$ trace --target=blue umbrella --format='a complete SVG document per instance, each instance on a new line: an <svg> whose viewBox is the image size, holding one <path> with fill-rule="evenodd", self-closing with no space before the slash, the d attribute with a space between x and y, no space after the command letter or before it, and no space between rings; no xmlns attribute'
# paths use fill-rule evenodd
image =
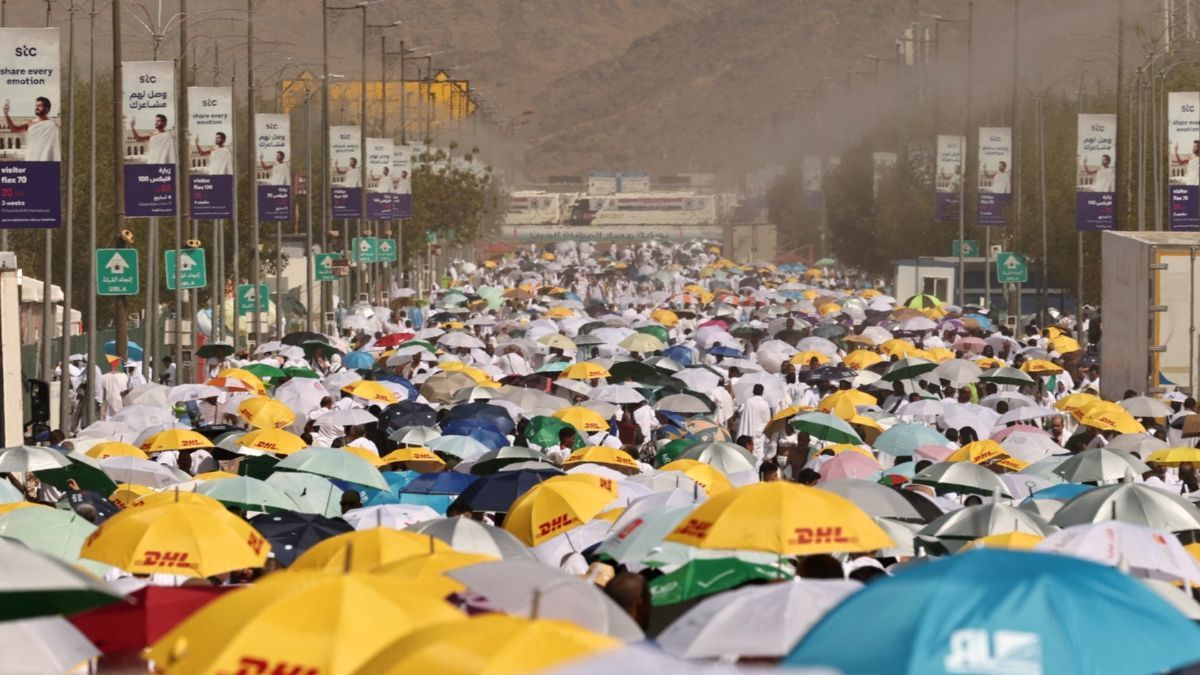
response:
<svg viewBox="0 0 1200 675"><path fill-rule="evenodd" d="M979 325L981 330L989 330L992 328L993 324L990 318L978 313L966 314L964 318L974 319Z"/></svg>
<svg viewBox="0 0 1200 675"><path fill-rule="evenodd" d="M1039 499L1054 499L1067 501L1079 495L1092 489L1094 486L1086 485L1075 483L1062 483L1033 492L1022 502L1025 503Z"/></svg>
<svg viewBox="0 0 1200 675"><path fill-rule="evenodd" d="M916 566L871 583L827 614L784 659L783 666L828 666L849 673L1151 673L1171 670L1200 661L1200 629L1145 585L1113 568L1074 557L996 549L982 549Z"/></svg>
<svg viewBox="0 0 1200 675"><path fill-rule="evenodd" d="M381 429L392 431L408 426L435 426L437 422L437 415L433 408L428 405L411 400L406 400L387 406L379 416Z"/></svg>
<svg viewBox="0 0 1200 675"><path fill-rule="evenodd" d="M466 436L478 441L493 451L511 444L505 435L488 422L481 420L472 420L460 418L443 422L443 436Z"/></svg>
<svg viewBox="0 0 1200 675"><path fill-rule="evenodd" d="M133 341L127 341L127 358L131 360L140 361L144 359L144 351L142 347ZM105 354L114 356L117 355L116 344L115 339L105 342L102 349Z"/></svg>
<svg viewBox="0 0 1200 675"><path fill-rule="evenodd" d="M352 351L342 357L342 364L345 368L355 370L368 370L374 367L377 358L371 353L360 351Z"/></svg>
<svg viewBox="0 0 1200 675"><path fill-rule="evenodd" d="M515 429L515 424L507 410L503 407L482 401L471 402L453 407L446 416L445 423L462 419L470 419L484 421L488 423L502 434L512 433ZM458 432L444 431L448 435Z"/></svg>
<svg viewBox="0 0 1200 675"><path fill-rule="evenodd" d="M709 348L708 353L715 356L735 358L740 358L744 355L738 350L721 345Z"/></svg>
<svg viewBox="0 0 1200 675"><path fill-rule="evenodd" d="M455 471L443 471L421 475L412 480L401 492L408 494L445 495L458 495L479 478L475 475L462 473Z"/></svg>
<svg viewBox="0 0 1200 675"><path fill-rule="evenodd" d="M873 444L875 449L893 456L913 456L916 449L921 446L928 445L949 446L950 442L946 437L930 427L920 424L899 424L888 429L878 436Z"/></svg>
<svg viewBox="0 0 1200 675"><path fill-rule="evenodd" d="M487 511L506 512L515 500L534 486L554 476L563 475L558 469L523 469L515 471L501 471L494 474L483 476L464 489L454 504L468 511Z"/></svg>
<svg viewBox="0 0 1200 675"><path fill-rule="evenodd" d="M384 381L398 384L405 388L408 393L408 400L414 400L419 396L419 392L416 386L408 380L398 375L382 372L374 372L367 378L376 381Z"/></svg>
<svg viewBox="0 0 1200 675"><path fill-rule="evenodd" d="M690 366L695 364L695 354L692 349L684 345L673 345L662 351L663 355L685 366Z"/></svg>
<svg viewBox="0 0 1200 675"><path fill-rule="evenodd" d="M351 485L349 489L357 489L364 495L363 506L372 506L401 503L401 491L420 474L414 471L393 471L389 472L381 472L388 485L388 490L368 488L360 488Z"/></svg>
<svg viewBox="0 0 1200 675"><path fill-rule="evenodd" d="M419 494L403 493L399 495L399 503L404 504L421 505L428 506L441 515L445 515L449 506L455 501L456 495L441 495Z"/></svg>

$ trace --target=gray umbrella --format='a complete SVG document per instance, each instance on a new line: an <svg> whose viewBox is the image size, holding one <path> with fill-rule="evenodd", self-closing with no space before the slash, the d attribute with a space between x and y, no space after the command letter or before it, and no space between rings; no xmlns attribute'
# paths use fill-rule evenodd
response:
<svg viewBox="0 0 1200 675"><path fill-rule="evenodd" d="M883 517L912 522L924 522L928 519L922 515L909 499L895 489L872 481L851 479L838 479L820 483L820 488L846 498L873 517Z"/></svg>
<svg viewBox="0 0 1200 675"><path fill-rule="evenodd" d="M1118 402L1119 405L1135 417L1154 418L1166 417L1172 414L1170 406L1160 400L1145 396L1136 396Z"/></svg>
<svg viewBox="0 0 1200 675"><path fill-rule="evenodd" d="M711 412L708 406L700 399L694 396L687 394L675 394L664 397L655 404L655 409L685 414L707 414Z"/></svg>
<svg viewBox="0 0 1200 675"><path fill-rule="evenodd" d="M1056 467L1053 472L1069 482L1079 483L1118 480L1124 478L1128 475L1141 476L1150 468L1143 462L1127 452L1104 447L1087 450L1066 460Z"/></svg>
<svg viewBox="0 0 1200 675"><path fill-rule="evenodd" d="M430 536L445 542L457 551L484 555L507 560L535 560L529 550L514 536L503 529L464 517L452 517L433 519L410 525L407 530Z"/></svg>
<svg viewBox="0 0 1200 675"><path fill-rule="evenodd" d="M1181 496L1146 484L1129 482L1099 487L1079 495L1071 500L1057 512L1051 522L1060 527L1114 520L1175 532L1200 529L1200 509Z"/></svg>
<svg viewBox="0 0 1200 675"><path fill-rule="evenodd" d="M931 539L969 541L990 535L1011 532L1024 532L1044 536L1057 529L1036 514L1011 506L993 503L970 506L948 513L932 522L917 533L921 537Z"/></svg>
<svg viewBox="0 0 1200 675"><path fill-rule="evenodd" d="M929 485L950 490L990 496L997 491L1003 496L1010 497L1009 490L996 474L981 466L968 462L943 462L933 465L920 472L911 481L915 483Z"/></svg>
<svg viewBox="0 0 1200 675"><path fill-rule="evenodd" d="M1145 457L1155 451L1170 448L1169 444L1154 437L1147 433L1128 433L1114 437L1105 447L1109 449L1121 450L1130 453L1135 453L1140 457Z"/></svg>

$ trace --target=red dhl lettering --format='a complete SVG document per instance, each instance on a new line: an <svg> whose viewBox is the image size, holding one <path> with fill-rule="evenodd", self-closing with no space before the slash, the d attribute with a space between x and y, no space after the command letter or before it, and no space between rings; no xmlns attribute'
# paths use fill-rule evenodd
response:
<svg viewBox="0 0 1200 675"><path fill-rule="evenodd" d="M165 551L155 551L149 550L144 552L141 560L134 564L145 567L178 568L185 569L195 567L188 559L190 555L186 552Z"/></svg>
<svg viewBox="0 0 1200 675"><path fill-rule="evenodd" d="M817 528L795 528L794 532L795 536L789 543L803 545L807 544L846 543L853 543L857 541L857 537L844 535L841 527L819 527Z"/></svg>
<svg viewBox="0 0 1200 675"><path fill-rule="evenodd" d="M614 482L610 479L604 478L600 478L599 483L600 487L609 491L615 491Z"/></svg>
<svg viewBox="0 0 1200 675"><path fill-rule="evenodd" d="M257 554L261 553L263 546L266 542L262 537L255 532L251 532L247 542L256 555Z"/></svg>
<svg viewBox="0 0 1200 675"><path fill-rule="evenodd" d="M291 663L284 661L274 661L264 658L245 656L239 659L237 669L231 675L319 675L320 671L318 667Z"/></svg>
<svg viewBox="0 0 1200 675"><path fill-rule="evenodd" d="M691 518L681 527L676 530L676 534L682 536L700 538L704 538L711 527L712 523Z"/></svg>
<svg viewBox="0 0 1200 675"><path fill-rule="evenodd" d="M564 529L575 520L568 514L561 514L548 521L538 524L538 537L544 537L554 532Z"/></svg>
<svg viewBox="0 0 1200 675"><path fill-rule="evenodd" d="M273 442L267 442L259 441L254 444L255 447L261 449L274 450L278 450L278 445Z"/></svg>

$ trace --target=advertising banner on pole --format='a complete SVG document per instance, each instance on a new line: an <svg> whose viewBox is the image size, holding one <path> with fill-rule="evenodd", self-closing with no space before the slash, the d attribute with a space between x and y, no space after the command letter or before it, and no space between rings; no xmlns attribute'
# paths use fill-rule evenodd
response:
<svg viewBox="0 0 1200 675"><path fill-rule="evenodd" d="M189 164L190 168L188 187L191 217L199 219L232 219L234 197L233 156L232 144L235 137L233 126L233 97L231 87L189 87L187 91L188 105Z"/></svg>
<svg viewBox="0 0 1200 675"><path fill-rule="evenodd" d="M385 138L367 138L367 165L368 175L367 218L377 220L391 219L393 211L392 207L393 179L391 173L393 160L394 140Z"/></svg>
<svg viewBox="0 0 1200 675"><path fill-rule="evenodd" d="M58 28L0 28L0 81L3 87L4 142L0 144L0 228L56 228L61 226L61 140L60 119L63 101L61 94L59 32Z"/></svg>
<svg viewBox="0 0 1200 675"><path fill-rule="evenodd" d="M361 212L361 201L362 179L360 166L362 151L361 136L359 126L334 126L329 129L330 136L329 147L331 165L328 170L331 181L331 196L332 218L359 218L363 216Z"/></svg>
<svg viewBox="0 0 1200 675"><path fill-rule="evenodd" d="M124 144L125 212L130 217L172 216L176 213L175 182L177 160L175 86L174 63L170 61L122 62L122 89L124 113L123 139Z"/></svg>
<svg viewBox="0 0 1200 675"><path fill-rule="evenodd" d="M1169 229L1177 231L1200 231L1200 92L1168 92L1168 151L1170 214Z"/></svg>
<svg viewBox="0 0 1200 675"><path fill-rule="evenodd" d="M823 204L823 168L821 158L816 156L805 156L802 160L802 204L804 209L821 209Z"/></svg>
<svg viewBox="0 0 1200 675"><path fill-rule="evenodd" d="M285 114L255 114L255 128L256 161L255 169L258 211L259 222L285 222L290 220L292 179L290 168L290 117Z"/></svg>
<svg viewBox="0 0 1200 675"><path fill-rule="evenodd" d="M1076 228L1081 231L1111 230L1116 226L1115 207L1116 128L1117 124L1116 116L1111 114L1079 114L1077 126L1077 195Z"/></svg>
<svg viewBox="0 0 1200 675"><path fill-rule="evenodd" d="M393 149L393 163L392 167L393 185L393 218L404 219L412 217L412 183L411 174L412 168L413 146L405 145L395 145Z"/></svg>
<svg viewBox="0 0 1200 675"><path fill-rule="evenodd" d="M962 170L963 152L965 141L964 136L954 135L938 135L937 140L937 156L935 190L935 222L949 222L957 218L959 208L963 174Z"/></svg>
<svg viewBox="0 0 1200 675"><path fill-rule="evenodd" d="M1011 176L1012 130L1008 127L981 127L979 131L978 162L978 196L977 211L979 224L984 226L1005 225L1008 221L1008 209L1010 204L1012 187Z"/></svg>

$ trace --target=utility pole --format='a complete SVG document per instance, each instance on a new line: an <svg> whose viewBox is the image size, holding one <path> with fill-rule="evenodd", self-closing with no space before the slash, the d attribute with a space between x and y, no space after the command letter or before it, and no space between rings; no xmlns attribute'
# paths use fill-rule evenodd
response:
<svg viewBox="0 0 1200 675"><path fill-rule="evenodd" d="M40 347L39 372L41 379L48 383L52 380L52 356L54 332L52 293L53 264L53 229L45 229L44 234L44 265L41 332L42 341ZM46 9L45 24L48 28L51 24L51 0L46 0ZM69 311L70 298L64 298L64 311ZM70 166L68 162L68 177L70 174ZM67 340L64 334L63 341ZM67 117L73 121L73 117Z"/></svg>
<svg viewBox="0 0 1200 675"><path fill-rule="evenodd" d="M251 212L252 219L251 232L252 265L250 272L250 281L255 293L255 305L252 309L253 313L253 332L255 346L262 343L261 313L258 309L258 297L260 278L260 254L258 201L257 194L257 182L254 178L258 169L254 152L255 140L254 136L256 124L255 117L255 107L254 34L254 0L247 0L246 10L247 16L247 58L248 128L246 153L248 174L250 178ZM235 305L237 295L235 286ZM276 307L277 313L282 308Z"/></svg>
<svg viewBox="0 0 1200 675"><path fill-rule="evenodd" d="M967 38L967 53L966 57L964 105L961 123L961 179L959 183L959 239L960 243L958 261L958 303L960 307L965 306L965 263L963 242L965 238L966 180L969 155L968 129L970 124L973 56L973 13L974 1L967 3L968 17L966 22ZM985 304L990 305L990 271L985 263L985 276L988 280L987 285L987 299ZM990 229L985 227L985 235L990 245Z"/></svg>
<svg viewBox="0 0 1200 675"><path fill-rule="evenodd" d="M183 383L182 375L184 371L182 322L185 316L181 278L181 264L183 223L190 220L190 197L188 199L189 151L186 131L177 134L178 148L178 158L176 175L177 187L177 213L174 230L174 247L176 254L175 276L174 283L175 287L174 360L176 371L175 385ZM177 108L176 125L187 122L188 114L187 102L188 70L187 50L188 36L188 15L187 0L179 0L180 37L178 63ZM192 335L196 334L193 321ZM164 375L168 374L164 368Z"/></svg>
<svg viewBox="0 0 1200 675"><path fill-rule="evenodd" d="M367 219L367 186L368 182L367 161L367 89L366 85L367 71L367 2L362 2L357 5L361 10L360 66L361 67L359 124L360 128L359 168L360 178L360 217L358 221L358 237L364 236L366 227L369 227ZM357 274L359 281L359 291L361 292L365 276L365 268L360 268Z"/></svg>
<svg viewBox="0 0 1200 675"><path fill-rule="evenodd" d="M66 166L66 218L64 235L66 251L63 288L63 314L61 322L60 379L60 403L59 426L67 433L71 433L71 381L68 359L70 351L71 315L73 287L74 175L74 146L76 119L74 76L75 18L77 7L74 0L70 0L68 11L69 26L68 31L67 99L70 112L67 139ZM89 250L89 256L94 259L94 253ZM48 284L43 290L49 294Z"/></svg>
<svg viewBox="0 0 1200 675"><path fill-rule="evenodd" d="M87 342L87 365L85 397L81 404L83 408L83 423L88 426L94 421L96 414L97 357L98 359L97 338L98 324L97 320L96 283L97 213L96 189L89 189L88 261ZM89 109L90 113L89 130L89 185L94 187L96 183L96 93L95 63L96 59L95 38L96 0L91 0L89 15Z"/></svg>
<svg viewBox="0 0 1200 675"><path fill-rule="evenodd" d="M112 107L111 111L113 135L112 149L114 170L116 211L114 215L114 245L118 248L123 248L126 243L123 233L125 220L124 183L124 147L122 93L122 61L121 0L111 0L111 19L113 76L111 84L112 94ZM115 346L116 356L123 361L127 358L128 334L126 296L115 296ZM89 362L89 367L96 367L96 362Z"/></svg>

